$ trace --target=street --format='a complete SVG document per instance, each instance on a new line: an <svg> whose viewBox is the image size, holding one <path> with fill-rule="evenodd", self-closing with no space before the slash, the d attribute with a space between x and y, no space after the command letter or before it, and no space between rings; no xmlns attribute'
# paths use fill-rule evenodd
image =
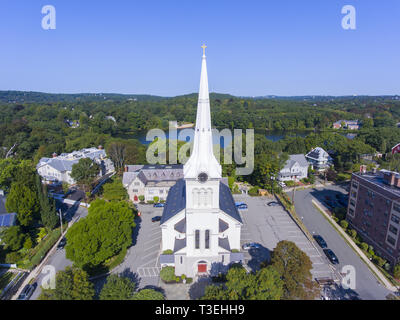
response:
<svg viewBox="0 0 400 320"><path fill-rule="evenodd" d="M333 199L335 193L339 192L343 194L347 194L346 190L342 187L338 186L330 186L323 188L299 190L295 192L295 208L299 217L303 220L304 224L311 234L316 235L321 235L327 243L328 247L335 253L339 260L339 264L334 266L339 273L345 265L349 265L354 266L356 273L356 287L354 291L358 294L359 298L369 300L384 300L386 296L391 292L382 285L366 265L360 258L331 225L313 205L311 201L314 197L318 200L322 201L325 196L330 195ZM293 195L290 192L290 197ZM318 249L322 252L320 248Z"/></svg>

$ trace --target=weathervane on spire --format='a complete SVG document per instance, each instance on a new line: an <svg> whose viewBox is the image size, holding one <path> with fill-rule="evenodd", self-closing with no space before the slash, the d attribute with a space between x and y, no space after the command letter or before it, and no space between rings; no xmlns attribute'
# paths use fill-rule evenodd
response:
<svg viewBox="0 0 400 320"><path fill-rule="evenodd" d="M205 49L208 47L204 44L200 47L203 48L203 56L205 56Z"/></svg>

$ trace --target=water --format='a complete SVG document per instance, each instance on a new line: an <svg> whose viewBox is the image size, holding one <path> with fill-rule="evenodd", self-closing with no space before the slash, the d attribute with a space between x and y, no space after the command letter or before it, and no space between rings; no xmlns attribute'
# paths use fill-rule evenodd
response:
<svg viewBox="0 0 400 320"><path fill-rule="evenodd" d="M272 141L275 142L279 141L283 139L288 136L303 137L305 137L311 133L313 131L295 130L292 130L288 131L270 131L265 135L267 139Z"/></svg>

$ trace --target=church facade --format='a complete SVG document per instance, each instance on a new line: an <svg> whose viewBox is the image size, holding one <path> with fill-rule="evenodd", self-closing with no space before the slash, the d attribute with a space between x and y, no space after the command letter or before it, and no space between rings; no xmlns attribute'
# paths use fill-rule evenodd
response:
<svg viewBox="0 0 400 320"><path fill-rule="evenodd" d="M160 265L173 265L177 276L184 274L189 277L204 274L217 274L225 271L229 264L243 261L243 255L240 251L240 241L242 220L236 206L229 187L222 182L222 169L213 152L212 132L207 70L205 51L205 45L203 51L199 94L193 147L191 155L183 169L183 179L178 180L174 186L169 191L160 224L162 232L162 251L172 251L173 255L160 255Z"/></svg>

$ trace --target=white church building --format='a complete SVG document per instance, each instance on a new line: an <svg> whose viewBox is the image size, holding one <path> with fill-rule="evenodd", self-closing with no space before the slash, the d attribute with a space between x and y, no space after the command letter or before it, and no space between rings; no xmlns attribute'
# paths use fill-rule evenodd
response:
<svg viewBox="0 0 400 320"><path fill-rule="evenodd" d="M217 274L225 271L229 264L235 262L243 262L243 255L240 251L240 243L242 220L236 206L229 187L222 182L221 167L213 152L213 146L207 72L205 50L206 46L202 46L203 50L200 85L193 147L191 155L183 169L183 179L179 179L169 191L160 224L162 232L162 251L170 250L174 253L170 255L163 254L159 257L161 266L170 265L175 266L175 274L179 276L184 274L188 277L204 274Z"/></svg>

